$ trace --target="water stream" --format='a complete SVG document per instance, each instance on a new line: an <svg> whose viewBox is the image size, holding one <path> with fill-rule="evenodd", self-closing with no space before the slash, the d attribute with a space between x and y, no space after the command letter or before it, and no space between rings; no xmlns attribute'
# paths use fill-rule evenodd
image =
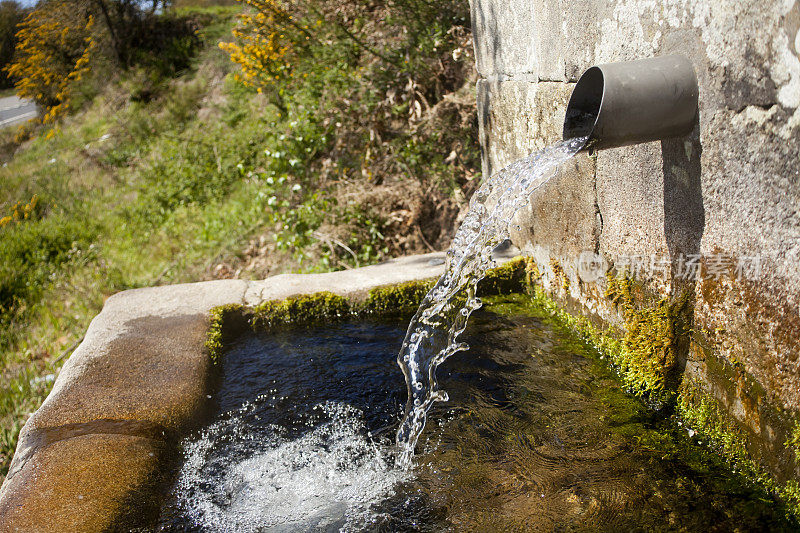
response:
<svg viewBox="0 0 800 533"><path fill-rule="evenodd" d="M397 465L407 469L412 461L416 444L425 426L427 414L434 402L448 400L447 393L439 388L436 377L437 367L452 354L469 348L457 339L465 328L470 314L482 305L476 294L476 286L493 265L492 250L509 237L509 227L517 213L530 202L530 195L549 180L560 166L580 151L588 140L585 136L560 142L513 163L486 181L472 196L467 215L457 231L447 255L447 270L427 294L410 323L397 360L405 376L408 392L405 414L396 436L398 448Z"/></svg>

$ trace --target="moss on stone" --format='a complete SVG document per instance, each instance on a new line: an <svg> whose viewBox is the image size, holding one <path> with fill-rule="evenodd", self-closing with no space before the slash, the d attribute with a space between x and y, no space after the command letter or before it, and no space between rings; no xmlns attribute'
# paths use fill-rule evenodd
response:
<svg viewBox="0 0 800 533"><path fill-rule="evenodd" d="M559 306L545 291L540 285L533 285L528 289L534 305L546 311L551 319L569 328L598 351L600 358L606 360L618 369L617 357L623 350L622 344L611 327L603 329L597 327L585 316L571 314Z"/></svg>
<svg viewBox="0 0 800 533"><path fill-rule="evenodd" d="M795 516L800 520L800 483L796 480L789 480L781 489L781 496L792 505ZM800 421L795 421L795 424L785 446L793 450L796 462L800 464Z"/></svg>
<svg viewBox="0 0 800 533"><path fill-rule="evenodd" d="M687 333L684 319L686 298L671 303L663 299L653 307L636 310L631 307L624 314L624 320L621 334L612 328L598 329L586 317L577 317L563 310L538 286L534 291L535 297L541 300L550 300L547 307L558 319L571 327L600 350L615 368L630 391L659 405L667 405L674 399L678 378L676 370L678 346Z"/></svg>
<svg viewBox="0 0 800 533"><path fill-rule="evenodd" d="M500 266L489 270L484 278L478 285L478 295L489 295L508 294L523 291L527 285L529 259L522 257L517 257Z"/></svg>
<svg viewBox="0 0 800 533"><path fill-rule="evenodd" d="M777 492L780 497L787 505L794 518L800 521L800 483L796 480L789 480L779 487Z"/></svg>
<svg viewBox="0 0 800 533"><path fill-rule="evenodd" d="M645 394L662 403L669 401L674 395L678 384L677 367L679 345L686 341L687 331L685 317L688 299L685 295L673 303L663 298L653 307L637 310L630 308L625 314L625 332L622 342L623 351L616 360L627 384L638 393Z"/></svg>
<svg viewBox="0 0 800 533"><path fill-rule="evenodd" d="M753 466L748 463L749 456L746 446L746 437L742 431L723 411L715 400L704 393L698 384L687 382L681 385L676 404L676 411L689 427L711 440L719 449L727 459L736 464L749 467Z"/></svg>
<svg viewBox="0 0 800 533"><path fill-rule="evenodd" d="M529 289L536 283L541 279L542 275L535 260L527 257L522 259L526 260L525 261L525 277L526 289Z"/></svg>
<svg viewBox="0 0 800 533"><path fill-rule="evenodd" d="M721 408L716 400L703 391L697 383L688 382L681 385L677 401L677 414L696 434L723 455L733 469L740 472L753 482L780 498L785 503L787 515L796 520L800 519L800 483L796 480L789 480L781 484L753 459L747 449L746 435L731 417ZM795 432L790 440L799 435Z"/></svg>
<svg viewBox="0 0 800 533"><path fill-rule="evenodd" d="M800 483L794 479L780 484L751 458L747 450L746 437L739 425L709 396L703 393L699 386L677 384L676 359L680 344L689 340L688 318L691 311L687 294L673 301L661 299L652 306L639 309L635 307L637 289L629 278L610 275L605 296L617 306L624 318L621 330L597 327L587 317L566 312L537 282L539 277L535 262L530 261L527 267L530 298L528 303L519 298L491 302L499 311L513 313L525 311L539 317L544 310L544 318L571 329L597 350L598 358L611 364L629 390L658 404L675 405L677 415L684 425L696 432L696 440L707 446L708 453L718 452L722 460L762 490L779 498L787 517L795 523L800 517ZM670 439L651 428L635 435L640 442L647 436L653 447L668 453L678 453L668 446ZM785 444L800 454L800 421ZM708 457L701 452L695 461L700 469ZM681 447L684 458L686 450Z"/></svg>
<svg viewBox="0 0 800 533"><path fill-rule="evenodd" d="M377 287L370 290L366 300L358 309L358 313L383 315L392 314L407 313L415 311L427 293L434 284L434 280L417 280L394 285Z"/></svg>
<svg viewBox="0 0 800 533"><path fill-rule="evenodd" d="M355 306L356 314L405 314L416 310L429 290L434 286L436 280L430 279L372 288L363 304ZM488 271L478 285L478 295L485 296L503 294L509 294L523 291L527 285L530 273L528 269L531 263L535 267L535 263L524 257L519 257Z"/></svg>
<svg viewBox="0 0 800 533"><path fill-rule="evenodd" d="M251 323L255 328L270 330L277 326L335 320L351 315L351 307L349 301L343 297L327 291L308 295L303 295L280 300L267 301L255 307L252 312Z"/></svg>
<svg viewBox="0 0 800 533"><path fill-rule="evenodd" d="M610 270L607 274L607 283L605 293L605 297L624 311L633 308L633 298L631 292L631 279L623 275L614 275Z"/></svg>
<svg viewBox="0 0 800 533"><path fill-rule="evenodd" d="M674 399L678 383L677 366L679 349L688 342L688 317L690 310L688 295L684 294L675 300L661 299L651 306L637 308L635 302L633 282L628 276L615 274L608 272L605 297L616 305L623 319L621 342L621 349L613 358L627 386L638 394L646 396L660 404L666 404Z"/></svg>
<svg viewBox="0 0 800 533"><path fill-rule="evenodd" d="M630 391L649 399L674 403L678 417L683 423L694 431L701 442L719 452L725 462L763 490L780 498L784 504L787 518L796 522L800 517L800 484L795 479L780 484L751 458L747 450L746 438L741 429L721 408L715 400L703 393L699 386L682 384L674 390L670 388L661 393L655 388L649 388L663 373L657 366L649 373L644 373L644 366L631 373L631 367L636 365L636 357L666 349L666 340L675 340L677 334L686 334L685 316L687 305L685 298L669 303L662 299L656 307L640 311L631 310L626 322L637 322L635 333L624 333L621 340L613 328L599 329L585 316L574 316L563 309L537 284L530 288L531 306L545 311L552 321L568 327L597 350L599 359L610 363ZM618 285L611 291L620 295L623 306L631 293L630 281ZM800 445L800 422L786 445ZM648 330L657 333L657 340L649 341L646 334ZM653 439L659 436L652 431L647 434ZM632 349L640 353L632 355ZM514 302L517 307L523 304Z"/></svg>
<svg viewBox="0 0 800 533"><path fill-rule="evenodd" d="M628 278L610 276L606 296L619 306L624 319L620 332L612 328L598 329L586 317L573 315L565 311L537 284L530 287L534 298L558 320L572 328L601 351L603 356L611 362L630 391L660 405L669 404L675 397L678 381L677 369L678 353L681 343L687 340L688 331L686 317L688 310L688 297L684 296L674 301L662 299L653 306L637 309L633 306L632 283Z"/></svg>
<svg viewBox="0 0 800 533"><path fill-rule="evenodd" d="M559 261L555 258L550 258L550 267L554 275L554 280L560 285L563 290L568 291L570 286L569 279Z"/></svg>
<svg viewBox="0 0 800 533"><path fill-rule="evenodd" d="M797 458L800 459L800 421L796 421L791 434L788 439L785 445L793 449Z"/></svg>
<svg viewBox="0 0 800 533"><path fill-rule="evenodd" d="M231 315L235 313L243 313L243 306L236 304L229 304L213 308L209 313L209 320L210 324L207 334L205 345L209 352L210 359L214 364L218 363L223 346L224 334L224 325Z"/></svg>
<svg viewBox="0 0 800 533"><path fill-rule="evenodd" d="M413 312L436 281L434 279L409 281L404 283L373 288L363 303L352 302L347 298L328 292L322 292L263 302L249 311L236 304L217 307L210 311L210 323L206 345L213 359L217 358L223 343L223 329L226 319L234 312L248 316L250 324L255 328L269 330L285 325L293 325L335 320L347 317L372 314L383 315ZM479 285L479 293L488 295L509 293L522 291L526 287L532 263L529 259L519 257L489 271Z"/></svg>

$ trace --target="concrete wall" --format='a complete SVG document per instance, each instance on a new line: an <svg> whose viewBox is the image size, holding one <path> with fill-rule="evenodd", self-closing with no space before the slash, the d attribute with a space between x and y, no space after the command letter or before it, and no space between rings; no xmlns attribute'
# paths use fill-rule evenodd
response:
<svg viewBox="0 0 800 533"><path fill-rule="evenodd" d="M783 479L798 478L796 454L785 443L800 410L800 37L800 3L790 0L768 2L748 0L472 0L472 18L479 80L477 90L485 175L492 174L511 161L560 138L565 107L575 81L586 68L599 63L678 53L692 59L700 85L699 119L689 137L581 155L532 200L513 236L516 244L536 257L546 286L570 308L608 324L622 325L621 311L605 297L606 277L589 275L577 259L583 251L598 254L608 268L618 273L626 262L633 265L626 270L656 299L688 295L691 306L691 342L678 361L682 384L696 384L736 422L747 437L749 453ZM554 283L553 260L564 267L569 284ZM700 276L685 267L702 255Z"/></svg>

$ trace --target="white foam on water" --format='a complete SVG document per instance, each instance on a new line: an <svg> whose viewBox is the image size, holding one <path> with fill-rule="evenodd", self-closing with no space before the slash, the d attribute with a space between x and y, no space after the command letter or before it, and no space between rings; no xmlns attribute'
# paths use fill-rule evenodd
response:
<svg viewBox="0 0 800 533"><path fill-rule="evenodd" d="M248 434L242 430L246 407L241 413L207 428L199 439L185 445L186 460L180 473L177 488L181 506L195 524L205 531L222 532L346 531L360 528L377 517L370 507L393 494L394 486L407 475L393 466L392 448L375 443L368 436L361 411L344 404L328 402L315 407L316 416L308 421L309 431L295 439L287 438L283 428L270 427L270 436ZM236 460L231 465L231 457L247 457ZM225 453L219 454L220 447L226 447Z"/></svg>

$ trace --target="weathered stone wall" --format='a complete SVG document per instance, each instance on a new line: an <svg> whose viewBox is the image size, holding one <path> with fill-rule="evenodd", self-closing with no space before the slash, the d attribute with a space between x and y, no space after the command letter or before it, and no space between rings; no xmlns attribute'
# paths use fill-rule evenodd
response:
<svg viewBox="0 0 800 533"><path fill-rule="evenodd" d="M681 344L675 369L684 398L712 398L747 440L748 453L783 480L798 477L796 452L788 444L800 407L800 34L800 4L794 0L768 2L749 0L584 0L472 0L472 16L479 81L477 90L485 175L491 174L514 159L559 139L566 104L579 74L594 64L678 53L693 61L700 87L699 115L694 132L688 137L581 155L533 199L512 239L537 259L544 284L570 308L625 331L626 311L607 297L607 276L588 271L577 259L583 251L599 254L612 273L626 272L642 289L635 305L648 306L661 299L688 299L689 342ZM702 265L696 276L693 263Z"/></svg>

